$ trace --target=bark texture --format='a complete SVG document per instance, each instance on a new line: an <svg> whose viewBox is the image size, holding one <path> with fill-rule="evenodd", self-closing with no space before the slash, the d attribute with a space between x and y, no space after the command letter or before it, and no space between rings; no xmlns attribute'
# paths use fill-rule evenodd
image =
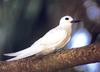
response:
<svg viewBox="0 0 100 72"><path fill-rule="evenodd" d="M48 55L36 58L33 56L28 58L15 61L8 62L4 61L1 61L0 64L0 71L3 72L55 72L61 69L68 68L84 64L99 62L100 62L100 43L96 43L98 44L92 44L88 46L81 47L81 48L65 49L61 51L49 54Z"/></svg>

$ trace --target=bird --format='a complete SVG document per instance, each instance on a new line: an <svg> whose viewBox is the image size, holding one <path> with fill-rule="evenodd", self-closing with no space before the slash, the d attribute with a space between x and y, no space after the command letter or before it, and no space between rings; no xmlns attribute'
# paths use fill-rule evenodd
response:
<svg viewBox="0 0 100 72"><path fill-rule="evenodd" d="M80 20L75 20L70 16L63 16L60 20L59 25L58 25L50 30L42 37L36 41L29 47L23 50L17 51L19 52L10 53L6 53L3 55L12 57L14 57L6 60L7 61L12 61L21 59L34 55L46 55L60 49L64 48L64 47L69 41L71 37L72 31L72 24L80 22Z"/></svg>

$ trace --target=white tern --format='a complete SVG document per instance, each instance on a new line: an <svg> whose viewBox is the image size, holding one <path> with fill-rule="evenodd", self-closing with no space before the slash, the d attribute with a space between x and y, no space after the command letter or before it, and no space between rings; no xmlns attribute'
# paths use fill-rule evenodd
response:
<svg viewBox="0 0 100 72"><path fill-rule="evenodd" d="M71 37L72 29L72 24L75 23L79 22L79 20L75 20L70 16L65 16L61 18L58 26L54 28L47 32L44 36L39 39L29 47L25 49L14 53L8 53L3 55L10 56L14 56L16 57L6 60L7 61L11 61L20 59L28 57L34 55L40 55L38 54L43 55L45 55L55 51L56 50L64 47L69 41Z"/></svg>

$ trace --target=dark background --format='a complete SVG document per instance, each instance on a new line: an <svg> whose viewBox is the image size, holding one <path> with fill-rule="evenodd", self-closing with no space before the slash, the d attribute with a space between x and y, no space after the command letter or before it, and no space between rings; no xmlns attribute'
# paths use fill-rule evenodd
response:
<svg viewBox="0 0 100 72"><path fill-rule="evenodd" d="M21 50L28 47L33 44L36 40L43 36L47 31L56 26L59 24L59 21L62 16L69 15L76 19L80 19L82 23L79 24L81 25L76 24L75 27L77 28L73 28L73 33L75 33L75 29L76 30L84 26L84 30L85 29L90 33L91 37L90 43L99 42L100 40L100 0L0 0L0 54L1 54L0 58L2 61L3 57L2 54L10 52L13 52ZM97 72L99 72L98 70Z"/></svg>

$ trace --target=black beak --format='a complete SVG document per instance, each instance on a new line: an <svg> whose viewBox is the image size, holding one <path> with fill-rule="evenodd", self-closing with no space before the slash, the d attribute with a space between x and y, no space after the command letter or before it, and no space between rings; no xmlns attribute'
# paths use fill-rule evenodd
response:
<svg viewBox="0 0 100 72"><path fill-rule="evenodd" d="M81 21L79 20L75 20L71 21L71 23L77 23Z"/></svg>

